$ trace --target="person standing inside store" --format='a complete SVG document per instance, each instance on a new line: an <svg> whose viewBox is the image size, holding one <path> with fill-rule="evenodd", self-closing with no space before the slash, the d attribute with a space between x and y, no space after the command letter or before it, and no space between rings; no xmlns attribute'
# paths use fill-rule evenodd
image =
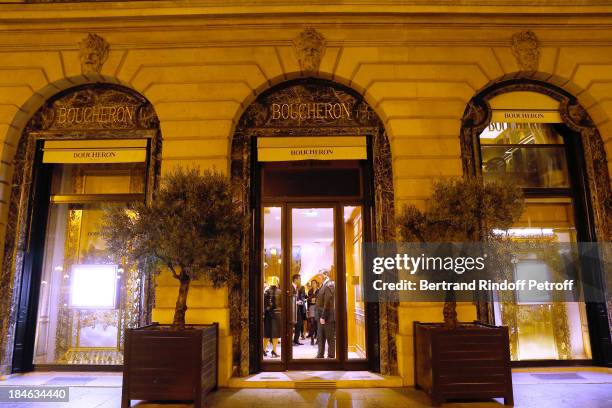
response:
<svg viewBox="0 0 612 408"><path fill-rule="evenodd" d="M274 276L270 279L271 285L264 290L264 331L263 352L264 356L267 356L268 343L272 343L272 347L271 356L274 358L278 357L277 351L278 339L280 337L281 319L281 289L278 287L279 281L278 277Z"/></svg>
<svg viewBox="0 0 612 408"><path fill-rule="evenodd" d="M335 358L335 284L330 278L330 271L324 270L323 272L324 280L317 297L316 304L317 315L319 316L319 326L317 331L318 341L318 353L316 358L324 358L325 350L325 344L328 344L327 358Z"/></svg>
<svg viewBox="0 0 612 408"><path fill-rule="evenodd" d="M299 291L300 296L302 304L298 308L298 312L300 313L301 317L300 338L305 341L305 332L307 324L307 289L305 285L301 285Z"/></svg>
<svg viewBox="0 0 612 408"><path fill-rule="evenodd" d="M308 300L308 293L310 292L311 286L310 282L308 282L302 287L304 287L305 293L305 306L304 311L305 313L303 317L303 324L301 338L303 340L307 339L306 338L306 333L310 333L310 321L308 315L308 309L309 305Z"/></svg>
<svg viewBox="0 0 612 408"><path fill-rule="evenodd" d="M309 332L308 336L311 340L311 345L315 345L315 340L317 336L317 326L318 326L316 310L316 301L317 295L319 291L319 282L314 279L311 281L310 288L307 293L308 313L308 324Z"/></svg>
<svg viewBox="0 0 612 408"><path fill-rule="evenodd" d="M294 328L293 345L300 345L304 344L299 342L301 334L303 330L303 324L305 312L306 304L306 295L304 287L301 284L301 277L298 273L292 276L293 293L295 298L295 307Z"/></svg>

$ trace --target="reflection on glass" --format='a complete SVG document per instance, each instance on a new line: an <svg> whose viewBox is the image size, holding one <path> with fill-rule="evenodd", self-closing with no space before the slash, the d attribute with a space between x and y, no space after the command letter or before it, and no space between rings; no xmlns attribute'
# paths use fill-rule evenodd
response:
<svg viewBox="0 0 612 408"><path fill-rule="evenodd" d="M509 177L516 181L521 187L562 188L569 187L568 173L565 154L563 147L525 147L519 146L481 146L481 153L484 177L490 179Z"/></svg>
<svg viewBox="0 0 612 408"><path fill-rule="evenodd" d="M494 304L496 322L509 326L511 356L512 360L558 359L590 359L591 355L589 336L584 303L574 302L553 302L540 294L516 292L512 298L502 298ZM571 204L566 202L549 202L545 203L529 202L519 223L508 231L513 240L517 242L551 243L576 242L576 235L573 219L573 209ZM515 268L514 279L534 279L541 280L554 273L555 261L550 259L542 259L537 252L520 253Z"/></svg>
<svg viewBox="0 0 612 408"><path fill-rule="evenodd" d="M65 164L55 167L51 187L51 194L101 194L144 193L145 167L143 163L120 163L116 164L89 164L85 165L69 164Z"/></svg>
<svg viewBox="0 0 612 408"><path fill-rule="evenodd" d="M334 230L334 208L293 208L291 212L291 243L292 247L291 272L292 280L290 288L289 314L292 330L292 359L336 358L336 280Z"/></svg>
<svg viewBox="0 0 612 408"><path fill-rule="evenodd" d="M348 359L366 359L365 316L365 307L362 294L363 288L363 262L362 258L363 228L362 211L361 207L346 206L343 210L345 238L346 295L347 309L347 331Z"/></svg>
<svg viewBox="0 0 612 408"><path fill-rule="evenodd" d="M47 223L37 319L34 358L34 364L123 364L121 332L127 327L135 327L139 322L139 309L141 278L135 265L117 265L106 249L106 245L100 234L104 206L111 205L101 199L89 204L78 204L78 197L74 203L51 203ZM80 195L112 192L118 194L132 194L144 191L144 177L143 164L124 165L56 165L52 180L52 190L54 194Z"/></svg>
<svg viewBox="0 0 612 408"><path fill-rule="evenodd" d="M122 326L120 305L116 301L116 287L122 284L118 269L106 252L104 243L99 234L102 212L101 205L53 204L50 209L46 240L46 247L38 315L34 363L42 364L121 364L120 337ZM90 296L92 290L99 295L98 300L103 301L104 305L94 305L91 301L95 299ZM102 281L111 290L103 294L99 285ZM102 347L97 353L87 351L87 347Z"/></svg>
<svg viewBox="0 0 612 408"><path fill-rule="evenodd" d="M263 245L262 264L263 290L263 356L263 360L279 361L281 356L282 339L282 301L281 280L283 275L282 258L282 235L281 231L282 221L282 212L280 207L265 207L263 218Z"/></svg>
<svg viewBox="0 0 612 408"><path fill-rule="evenodd" d="M497 123L493 122L481 132L480 137L482 166L485 179L511 178L521 186L528 188L565 188L569 187L568 173L563 140L552 124L540 123Z"/></svg>
<svg viewBox="0 0 612 408"><path fill-rule="evenodd" d="M563 144L563 139L555 130L552 124L540 123L506 123L494 122L484 129L480 135L480 141L481 145L510 145L543 144Z"/></svg>

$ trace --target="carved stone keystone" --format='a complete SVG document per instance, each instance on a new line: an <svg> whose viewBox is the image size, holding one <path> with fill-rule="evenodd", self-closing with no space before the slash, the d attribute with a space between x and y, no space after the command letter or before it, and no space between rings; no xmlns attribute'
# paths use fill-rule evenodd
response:
<svg viewBox="0 0 612 408"><path fill-rule="evenodd" d="M527 30L515 33L512 37L512 52L517 61L518 65L522 71L537 71L539 62L539 56L540 54L538 46L538 40L534 32Z"/></svg>
<svg viewBox="0 0 612 408"><path fill-rule="evenodd" d="M102 67L108 58L109 46L105 39L98 35L93 33L89 33L88 36L79 43L80 49L79 57L81 64L81 70L83 74L100 73Z"/></svg>
<svg viewBox="0 0 612 408"><path fill-rule="evenodd" d="M295 38L293 42L295 51L302 71L307 72L315 72L319 70L319 67L326 48L326 41L323 35L313 28L312 27L308 27Z"/></svg>

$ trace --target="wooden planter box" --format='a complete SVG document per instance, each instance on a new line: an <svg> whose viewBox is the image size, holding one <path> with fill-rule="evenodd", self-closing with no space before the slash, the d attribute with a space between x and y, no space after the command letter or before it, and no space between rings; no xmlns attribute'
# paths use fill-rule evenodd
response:
<svg viewBox="0 0 612 408"><path fill-rule="evenodd" d="M460 323L460 327L454 330L446 329L442 323L426 323L414 322L415 387L425 390L430 397L433 405L437 406L449 399L474 399L478 400L503 397L505 405L513 405L513 393L510 363L509 340L507 327L498 327L476 323Z"/></svg>
<svg viewBox="0 0 612 408"><path fill-rule="evenodd" d="M131 399L160 401L177 400L189 400L194 402L194 408L200 408L206 394L217 387L218 347L218 322L210 325L193 325L181 331L173 330L168 326L155 324L135 329L126 329L125 334L125 342L122 398L122 408L130 407Z"/></svg>

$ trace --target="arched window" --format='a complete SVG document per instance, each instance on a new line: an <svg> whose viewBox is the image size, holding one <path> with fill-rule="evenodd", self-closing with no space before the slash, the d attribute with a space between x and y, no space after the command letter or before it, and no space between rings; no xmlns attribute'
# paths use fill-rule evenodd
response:
<svg viewBox="0 0 612 408"><path fill-rule="evenodd" d="M14 301L16 313L11 369L15 372L29 371L36 365L121 365L123 360L123 332L126 327L133 327L146 322L150 312L150 293L153 286L136 265L116 262L110 255L100 233L104 207L123 206L130 202L151 200L159 164L158 160L161 139L157 117L151 104L141 95L119 86L103 84L89 84L66 90L50 99L37 111L22 134L15 158L14 180L10 206L14 216L7 232L7 247L17 249L5 251L5 264L14 268L16 284L22 290Z"/></svg>
<svg viewBox="0 0 612 408"><path fill-rule="evenodd" d="M463 120L462 145L464 156L464 171L471 176L481 175L484 180L510 178L523 188L526 203L522 218L506 233L517 241L536 240L564 243L602 239L609 233L605 216L602 211L610 187L607 174L593 158L585 157L585 152L604 148L597 140L599 135L586 114L572 97L561 91L531 82L512 81L504 85L500 84L477 95L469 105ZM549 299L532 299L524 293L516 292L511 299L495 297L496 301L478 308L483 320L510 327L511 358L516 361L547 360L603 360L609 347L609 329L596 323L606 304L595 305L581 302L567 303L556 303ZM544 279L554 273L550 264L531 253L520 254L514 269L514 279ZM589 184L595 181L588 173L598 173L600 178L595 186ZM607 341L599 339L607 334Z"/></svg>

